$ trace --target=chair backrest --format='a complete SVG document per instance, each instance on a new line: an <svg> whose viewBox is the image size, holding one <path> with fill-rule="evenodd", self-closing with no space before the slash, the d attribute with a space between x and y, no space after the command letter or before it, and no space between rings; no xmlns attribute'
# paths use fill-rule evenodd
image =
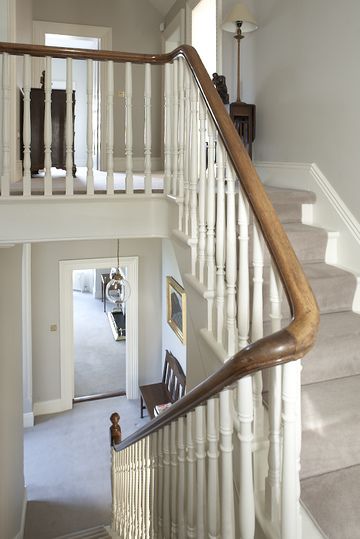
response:
<svg viewBox="0 0 360 539"><path fill-rule="evenodd" d="M174 357L172 353L166 350L166 355L164 365L162 382L165 384L169 392L172 403L183 397L185 393L186 381L186 377L180 364L176 358Z"/></svg>

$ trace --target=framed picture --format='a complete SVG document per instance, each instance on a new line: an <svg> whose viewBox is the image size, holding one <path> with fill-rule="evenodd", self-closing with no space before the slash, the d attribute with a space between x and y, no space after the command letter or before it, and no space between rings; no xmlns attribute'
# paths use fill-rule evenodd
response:
<svg viewBox="0 0 360 539"><path fill-rule="evenodd" d="M167 275L167 319L168 323L180 340L185 344L186 338L186 297L184 289L173 277Z"/></svg>

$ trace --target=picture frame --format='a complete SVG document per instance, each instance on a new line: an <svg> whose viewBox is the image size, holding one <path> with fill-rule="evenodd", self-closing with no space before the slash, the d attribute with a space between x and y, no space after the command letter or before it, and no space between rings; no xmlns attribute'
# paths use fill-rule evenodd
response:
<svg viewBox="0 0 360 539"><path fill-rule="evenodd" d="M167 276L167 321L169 325L180 340L184 345L186 342L186 295L183 287L171 276Z"/></svg>

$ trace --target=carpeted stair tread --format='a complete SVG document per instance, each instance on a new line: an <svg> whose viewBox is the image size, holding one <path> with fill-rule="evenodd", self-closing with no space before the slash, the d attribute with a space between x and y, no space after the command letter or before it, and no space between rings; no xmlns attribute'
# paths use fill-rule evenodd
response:
<svg viewBox="0 0 360 539"><path fill-rule="evenodd" d="M356 279L353 274L337 267L329 265L323 262L309 263L302 265L303 269L309 281L318 303L319 307L321 313L341 312L351 310L356 286ZM270 310L269 271L269 267L264 267L264 320L269 319ZM285 296L282 305L282 314L284 318L288 318L290 314L290 309Z"/></svg>
<svg viewBox="0 0 360 539"><path fill-rule="evenodd" d="M359 487L360 483L360 466L354 466L301 481L301 497L302 501L311 513L313 517L325 535L330 539L355 539L360 537Z"/></svg>
<svg viewBox="0 0 360 539"><path fill-rule="evenodd" d="M320 320L320 328L318 336L313 349L306 355L303 361L302 380L303 385L314 383L321 381L351 376L356 375L360 375L360 315L350 311L349 312L333 313L321 315Z"/></svg>
<svg viewBox="0 0 360 539"><path fill-rule="evenodd" d="M301 464L301 478L317 476L351 466L360 464L360 375L302 386L302 441Z"/></svg>
<svg viewBox="0 0 360 539"><path fill-rule="evenodd" d="M270 199L274 203L279 204L290 203L294 202L300 204L314 204L316 201L316 196L314 192L305 190L292 189L286 188L282 188L266 185L265 189Z"/></svg>
<svg viewBox="0 0 360 539"><path fill-rule="evenodd" d="M92 528L87 530L83 530L65 535L55 538L58 539L111 539L111 537L103 526Z"/></svg>
<svg viewBox="0 0 360 539"><path fill-rule="evenodd" d="M316 227L299 223L286 223L283 225L291 244L294 249L296 254L300 261L304 263L308 262L323 261L325 260L325 255L328 238L328 234L326 230Z"/></svg>

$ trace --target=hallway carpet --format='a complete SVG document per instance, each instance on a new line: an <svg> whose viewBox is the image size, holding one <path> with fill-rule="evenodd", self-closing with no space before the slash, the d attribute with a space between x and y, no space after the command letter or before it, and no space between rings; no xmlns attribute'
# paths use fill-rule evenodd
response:
<svg viewBox="0 0 360 539"><path fill-rule="evenodd" d="M74 346L75 368L75 397L126 390L126 341L115 341L110 326L107 315L103 310L103 304L100 299L95 299L92 294L73 291L74 309ZM107 310L111 311L111 305L107 304Z"/></svg>
<svg viewBox="0 0 360 539"><path fill-rule="evenodd" d="M111 457L109 439L110 414L114 411L118 411L121 417L120 421L124 438L145 424L149 419L140 419L139 401L128 401L124 396L102 400L76 404L72 410L63 413L37 417L34 428L25 430L25 477L28 499L24 539L51 539L69 533L102 525L110 525L111 513L111 494L110 471Z"/></svg>

